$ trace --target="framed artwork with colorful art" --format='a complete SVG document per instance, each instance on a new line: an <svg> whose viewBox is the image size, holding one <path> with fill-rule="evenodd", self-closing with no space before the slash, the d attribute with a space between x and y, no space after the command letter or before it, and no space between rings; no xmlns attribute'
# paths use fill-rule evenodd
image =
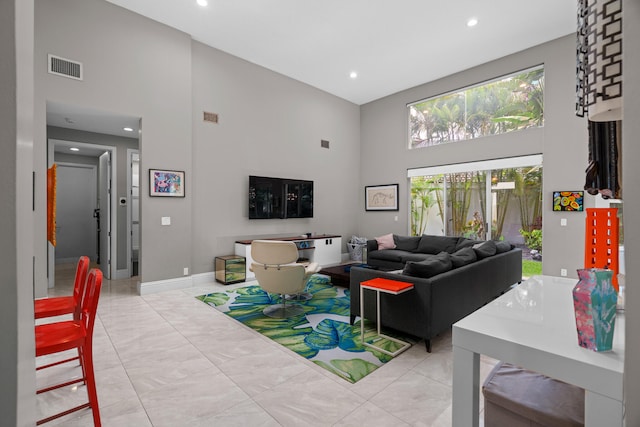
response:
<svg viewBox="0 0 640 427"><path fill-rule="evenodd" d="M553 211L583 211L584 191L553 191Z"/></svg>
<svg viewBox="0 0 640 427"><path fill-rule="evenodd" d="M185 197L185 172L181 171L154 169L149 169L149 195L156 197Z"/></svg>

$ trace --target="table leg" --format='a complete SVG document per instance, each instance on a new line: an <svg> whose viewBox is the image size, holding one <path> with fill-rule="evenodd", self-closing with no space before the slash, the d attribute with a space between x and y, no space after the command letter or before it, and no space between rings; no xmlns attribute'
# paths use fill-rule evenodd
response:
<svg viewBox="0 0 640 427"><path fill-rule="evenodd" d="M479 384L480 354L455 346L453 348L453 377L452 400L452 423L453 427L478 427L479 423Z"/></svg>
<svg viewBox="0 0 640 427"><path fill-rule="evenodd" d="M381 323L380 304L380 291L376 291L376 300L377 320L377 334L381 336Z"/></svg>
<svg viewBox="0 0 640 427"><path fill-rule="evenodd" d="M623 406L622 402L610 398L585 389L585 427L606 426L623 426Z"/></svg>
<svg viewBox="0 0 640 427"><path fill-rule="evenodd" d="M365 344L364 323L364 288L360 287L360 311L361 331L361 340L363 344Z"/></svg>
<svg viewBox="0 0 640 427"><path fill-rule="evenodd" d="M411 347L411 343L383 334L381 330L380 295L380 290L374 289L376 293L376 308L377 332L377 336L373 338L374 342L382 338L396 343L400 345L398 349L392 352L373 343L370 343L365 340L364 317L364 287L360 286L360 306L361 328L361 340L363 345L369 347L373 348L381 352L394 357Z"/></svg>

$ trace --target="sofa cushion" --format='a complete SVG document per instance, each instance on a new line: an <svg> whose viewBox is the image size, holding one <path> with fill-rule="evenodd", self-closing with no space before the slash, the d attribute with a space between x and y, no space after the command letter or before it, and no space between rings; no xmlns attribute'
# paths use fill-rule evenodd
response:
<svg viewBox="0 0 640 427"><path fill-rule="evenodd" d="M406 275L424 278L432 277L444 272L451 270L452 265L449 253L443 251L435 255L428 256L425 260L417 262L413 261L408 261L405 265L403 272Z"/></svg>
<svg viewBox="0 0 640 427"><path fill-rule="evenodd" d="M417 250L420 240L420 236L400 236L394 234L393 239L397 249L413 252Z"/></svg>
<svg viewBox="0 0 640 427"><path fill-rule="evenodd" d="M459 237L445 236L422 235L419 243L417 251L422 253L429 254L438 254L443 251L450 253L454 252Z"/></svg>
<svg viewBox="0 0 640 427"><path fill-rule="evenodd" d="M455 252L450 256L453 268L457 268L474 262L478 259L475 251L472 247L464 247Z"/></svg>
<svg viewBox="0 0 640 427"><path fill-rule="evenodd" d="M395 249L396 246L394 242L393 235L394 234L388 234L375 238L378 243L378 250L393 249Z"/></svg>
<svg viewBox="0 0 640 427"><path fill-rule="evenodd" d="M471 247L477 244L482 242L477 240L473 240L468 238L463 237L459 237L454 252L467 247Z"/></svg>
<svg viewBox="0 0 640 427"><path fill-rule="evenodd" d="M402 262L415 261L417 262L425 260L430 255L417 252L408 252L403 255L402 254L401 260Z"/></svg>
<svg viewBox="0 0 640 427"><path fill-rule="evenodd" d="M505 241L497 241L495 242L496 248L496 252L497 254L506 252L512 249L513 245L509 242Z"/></svg>
<svg viewBox="0 0 640 427"><path fill-rule="evenodd" d="M475 251L478 259L483 259L492 256L496 254L496 245L494 241L491 240L480 243L473 246L473 250Z"/></svg>
<svg viewBox="0 0 640 427"><path fill-rule="evenodd" d="M410 252L402 251L394 249L390 249L386 250L380 250L371 252L367 254L368 260L373 259L386 261L397 262L399 263L402 262L402 258L407 255L411 254Z"/></svg>

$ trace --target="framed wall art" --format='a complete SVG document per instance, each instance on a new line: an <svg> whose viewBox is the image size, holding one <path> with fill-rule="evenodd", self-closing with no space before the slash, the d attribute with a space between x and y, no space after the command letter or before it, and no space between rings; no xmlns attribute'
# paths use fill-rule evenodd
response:
<svg viewBox="0 0 640 427"><path fill-rule="evenodd" d="M366 211L398 211L398 184L391 184L387 185L365 186L365 207Z"/></svg>
<svg viewBox="0 0 640 427"><path fill-rule="evenodd" d="M166 170L158 169L149 169L149 195L155 197L185 197L185 172L183 171Z"/></svg>
<svg viewBox="0 0 640 427"><path fill-rule="evenodd" d="M583 211L584 191L553 191L553 211L575 211L579 212Z"/></svg>

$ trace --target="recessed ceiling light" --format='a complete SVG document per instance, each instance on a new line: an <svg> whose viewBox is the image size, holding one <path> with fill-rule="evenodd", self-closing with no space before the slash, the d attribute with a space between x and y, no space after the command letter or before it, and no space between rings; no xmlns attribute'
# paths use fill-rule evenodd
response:
<svg viewBox="0 0 640 427"><path fill-rule="evenodd" d="M133 130L132 128L128 127L124 127L123 130L128 132L132 132Z"/></svg>
<svg viewBox="0 0 640 427"><path fill-rule="evenodd" d="M80 148L73 147L69 148L70 150L71 151L77 152L81 150L78 149Z"/></svg>
<svg viewBox="0 0 640 427"><path fill-rule="evenodd" d="M478 23L478 22L477 18L470 18L467 22L467 26L469 27L473 27L477 25Z"/></svg>
<svg viewBox="0 0 640 427"><path fill-rule="evenodd" d="M350 71L349 77L352 79L356 79L358 77L358 73L356 71L352 71L351 73Z"/></svg>
<svg viewBox="0 0 640 427"><path fill-rule="evenodd" d="M206 0L197 0L197 4L203 7L206 7L208 5L208 1Z"/></svg>

